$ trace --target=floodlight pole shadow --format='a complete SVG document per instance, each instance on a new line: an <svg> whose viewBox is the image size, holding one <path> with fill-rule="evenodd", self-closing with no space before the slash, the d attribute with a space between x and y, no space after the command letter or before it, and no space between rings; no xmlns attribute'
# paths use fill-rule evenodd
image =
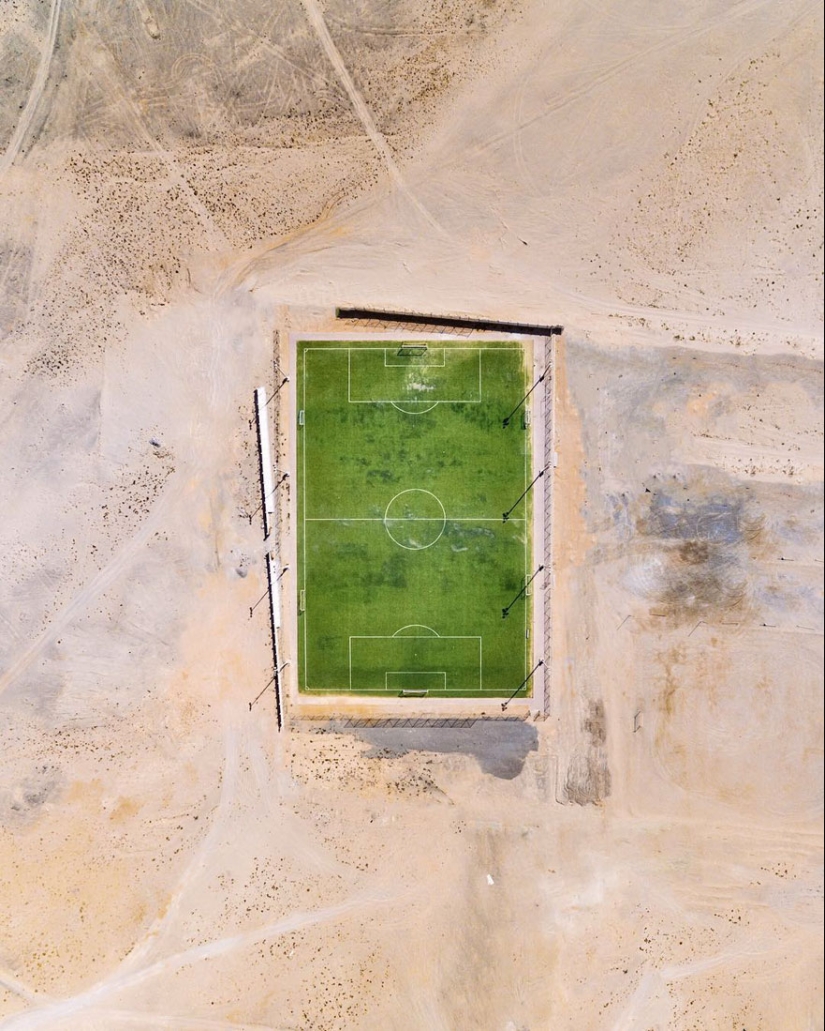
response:
<svg viewBox="0 0 825 1031"><path fill-rule="evenodd" d="M544 476L545 471L543 468L526 488L509 510L503 513L503 522L506 522L512 512L518 505L538 480Z"/></svg>
<svg viewBox="0 0 825 1031"><path fill-rule="evenodd" d="M279 678L280 674L286 666L290 665L290 660L285 660L275 671L272 676L253 701L249 702L249 711L251 712L253 707L272 684Z"/></svg>
<svg viewBox="0 0 825 1031"><path fill-rule="evenodd" d="M272 676L253 701L249 702L249 711L251 712L253 707L266 691L275 680L276 674L273 674Z"/></svg>
<svg viewBox="0 0 825 1031"><path fill-rule="evenodd" d="M544 565L540 565L536 571L532 575L509 605L502 609L502 618L506 618L514 604L523 596L532 582L544 569Z"/></svg>
<svg viewBox="0 0 825 1031"><path fill-rule="evenodd" d="M266 402L266 406L276 397L277 397L281 390L289 381L289 376L284 376L279 386L275 389Z"/></svg>
<svg viewBox="0 0 825 1031"><path fill-rule="evenodd" d="M538 379L514 408L503 421L502 428L506 428L513 417L527 400L538 385L544 381L546 373L542 373Z"/></svg>
<svg viewBox="0 0 825 1031"><path fill-rule="evenodd" d="M518 686L507 700L501 704L502 711L505 711L508 705L528 682L539 668L545 664L542 658L537 663L524 679Z"/></svg>
<svg viewBox="0 0 825 1031"><path fill-rule="evenodd" d="M255 510L255 511L248 515L250 526L253 519L263 508L267 501L275 492L282 483L289 478L289 472L284 472L281 478L274 486L270 492Z"/></svg>
<svg viewBox="0 0 825 1031"><path fill-rule="evenodd" d="M262 595L255 603L253 606L249 607L249 618L251 619L254 611L263 600L267 597L269 593L269 589L267 589Z"/></svg>

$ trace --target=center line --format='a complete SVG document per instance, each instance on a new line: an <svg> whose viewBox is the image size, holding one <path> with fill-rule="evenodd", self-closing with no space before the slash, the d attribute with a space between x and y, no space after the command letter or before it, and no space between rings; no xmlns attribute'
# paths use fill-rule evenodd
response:
<svg viewBox="0 0 825 1031"><path fill-rule="evenodd" d="M336 522L369 521L383 522L406 521L428 521L443 522L445 518L439 517L391 517L387 518L381 517L306 517L305 521ZM446 522L464 521L471 522L504 522L500 517L456 517L446 516ZM510 517L506 522L510 523L523 522L522 518Z"/></svg>

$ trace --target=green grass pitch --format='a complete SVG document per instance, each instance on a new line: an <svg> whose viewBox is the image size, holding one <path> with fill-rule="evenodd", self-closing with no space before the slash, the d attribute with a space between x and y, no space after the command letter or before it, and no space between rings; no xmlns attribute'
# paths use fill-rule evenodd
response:
<svg viewBox="0 0 825 1031"><path fill-rule="evenodd" d="M298 552L299 688L303 692L390 696L425 691L431 696L502 696L511 694L527 675L529 660L530 595L526 591L503 618L502 610L519 594L531 571L530 495L519 503L506 522L502 518L531 482L529 436L520 415L501 425L526 391L527 375L523 346L517 342L430 341L426 354L400 355L398 341L298 341Z"/></svg>

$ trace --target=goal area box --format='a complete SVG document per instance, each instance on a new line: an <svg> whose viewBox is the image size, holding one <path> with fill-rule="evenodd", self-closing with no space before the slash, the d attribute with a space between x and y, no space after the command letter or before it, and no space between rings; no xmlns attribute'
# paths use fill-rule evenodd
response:
<svg viewBox="0 0 825 1031"><path fill-rule="evenodd" d="M475 684L481 689L483 682L482 637L440 637L424 626L403 628L391 637L375 636L353 636L349 640L350 689L354 683L370 693L381 691L399 693L403 690L427 690L436 693L459 691L464 687Z"/></svg>
<svg viewBox="0 0 825 1031"><path fill-rule="evenodd" d="M517 340L477 341L443 339L411 344L376 340L298 340L298 532L298 683L300 692L384 696L505 697L517 690L529 672L531 597L523 591L503 619L501 611L517 597L532 569L531 520L532 498L529 490L505 521L502 517L524 493L531 480L530 434L520 420L503 421L526 393L527 377L524 344Z"/></svg>

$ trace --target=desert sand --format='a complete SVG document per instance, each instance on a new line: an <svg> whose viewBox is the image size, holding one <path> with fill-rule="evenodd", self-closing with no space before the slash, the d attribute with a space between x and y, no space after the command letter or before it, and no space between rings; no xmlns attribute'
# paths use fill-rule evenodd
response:
<svg viewBox="0 0 825 1031"><path fill-rule="evenodd" d="M0 1031L122 1029L321 1031L815 1031L822 1028L823 255L822 6L797 0L678 4L520 0L207 2L10 0L0 6L0 748ZM273 673L265 604L248 613L266 588L254 419L253 389L276 386L294 334L334 331L338 304L560 324L552 376L553 554L547 582L549 702L546 718L415 733L302 718L294 706L278 734L271 690L249 707ZM290 454L290 424L272 404L282 461ZM280 517L286 548L295 498L284 489Z"/></svg>

